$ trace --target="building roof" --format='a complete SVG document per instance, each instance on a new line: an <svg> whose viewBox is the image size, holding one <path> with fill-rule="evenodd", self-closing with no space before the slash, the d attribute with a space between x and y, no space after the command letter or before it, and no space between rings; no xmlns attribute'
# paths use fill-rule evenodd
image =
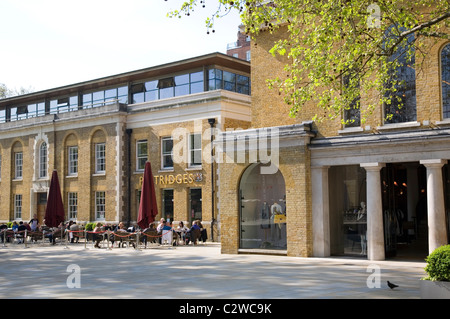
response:
<svg viewBox="0 0 450 319"><path fill-rule="evenodd" d="M213 53L177 61L142 69L119 74L100 78L50 89L12 97L4 99L0 99L0 109L10 105L25 104L41 100L69 95L84 91L92 91L101 88L110 87L126 83L138 82L150 78L197 68L208 65L218 65L232 69L241 71L245 73L250 73L250 62L235 58L219 52Z"/></svg>

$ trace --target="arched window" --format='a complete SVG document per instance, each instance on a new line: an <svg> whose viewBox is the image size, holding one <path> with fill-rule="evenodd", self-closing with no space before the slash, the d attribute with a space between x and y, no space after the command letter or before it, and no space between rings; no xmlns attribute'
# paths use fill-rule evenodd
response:
<svg viewBox="0 0 450 319"><path fill-rule="evenodd" d="M240 248L249 249L286 249L287 245L286 228L286 190L284 178L279 169L275 174L261 174L262 164L255 163L248 167L243 174L240 183L240 237Z"/></svg>
<svg viewBox="0 0 450 319"><path fill-rule="evenodd" d="M417 120L416 107L415 59L414 48L411 48L415 40L414 34L410 34L403 43L399 44L389 59L394 66L389 71L390 77L385 85L388 89L384 96L390 98L390 103L386 103L384 108L385 116L385 123L397 123L408 122ZM386 30L385 39L386 43L390 45L398 39L400 33L406 30L405 28L392 26Z"/></svg>
<svg viewBox="0 0 450 319"><path fill-rule="evenodd" d="M48 158L47 153L47 145L44 141L40 146L39 151L39 178L43 178L47 177L47 162Z"/></svg>
<svg viewBox="0 0 450 319"><path fill-rule="evenodd" d="M450 118L450 43L447 43L444 47L441 52L441 68L442 96L443 118Z"/></svg>

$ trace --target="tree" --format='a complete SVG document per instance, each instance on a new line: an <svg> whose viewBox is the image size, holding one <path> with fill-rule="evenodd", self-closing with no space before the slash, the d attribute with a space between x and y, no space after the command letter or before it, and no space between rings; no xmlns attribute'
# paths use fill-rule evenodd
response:
<svg viewBox="0 0 450 319"><path fill-rule="evenodd" d="M377 89L380 99L365 102L362 120L378 106L395 104L401 108L404 102L397 94L405 82L398 73L403 68L412 68L419 73L423 63L432 46L443 39L449 39L450 1L446 0L378 0L374 1L352 0L335 0L331 1L311 0L275 0L271 1L259 0L218 0L219 4L216 13L206 20L207 33L215 28L216 20L231 10L240 11L244 30L255 40L260 32L276 32L283 27L288 36L275 41L270 53L287 57L289 62L285 65L286 78L266 79L269 87L279 90L279 94L290 107L290 116L295 117L306 103L314 102L318 108L314 120L335 119L351 107L359 110L360 97ZM169 17L179 17L190 14L199 6L206 7L207 0L189 0L182 3L179 9L169 13ZM352 119L342 119L347 124Z"/></svg>
<svg viewBox="0 0 450 319"><path fill-rule="evenodd" d="M0 99L1 99L14 96L22 95L33 92L33 89L31 88L27 89L22 87L18 90L17 89L13 90L9 89L5 84L0 83Z"/></svg>

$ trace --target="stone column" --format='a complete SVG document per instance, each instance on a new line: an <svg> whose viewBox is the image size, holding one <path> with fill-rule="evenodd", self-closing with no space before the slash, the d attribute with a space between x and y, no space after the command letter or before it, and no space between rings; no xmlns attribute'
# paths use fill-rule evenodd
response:
<svg viewBox="0 0 450 319"><path fill-rule="evenodd" d="M438 159L436 160L422 160L419 162L426 167L427 175L427 201L428 219L429 253L441 246L447 244L446 218L445 213L444 193L443 182L442 167L448 161L444 160Z"/></svg>
<svg viewBox="0 0 450 319"><path fill-rule="evenodd" d="M311 172L312 198L312 213L313 235L313 256L318 257L326 257L330 256L330 243L329 210L329 195L328 172L328 166L324 166L322 167L312 167Z"/></svg>
<svg viewBox="0 0 450 319"><path fill-rule="evenodd" d="M359 165L366 170L367 176L366 180L367 186L367 238L368 260L384 260L385 258L384 231L383 224L382 197L381 190L381 185L380 170L386 165L383 163L364 163Z"/></svg>

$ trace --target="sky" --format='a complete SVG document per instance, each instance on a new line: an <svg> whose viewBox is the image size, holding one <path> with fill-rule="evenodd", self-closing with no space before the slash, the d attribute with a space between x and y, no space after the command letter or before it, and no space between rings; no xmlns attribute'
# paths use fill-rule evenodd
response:
<svg viewBox="0 0 450 319"><path fill-rule="evenodd" d="M0 0L0 81L10 89L17 90L22 87L35 92L145 68L215 52L225 53L227 44L237 41L239 14L234 12L217 21L215 32L208 35L204 21L209 14L217 8L217 0L206 0L206 8L198 7L189 17L184 16L180 19L167 17L167 12L179 8L183 0L56 0Z"/></svg>

